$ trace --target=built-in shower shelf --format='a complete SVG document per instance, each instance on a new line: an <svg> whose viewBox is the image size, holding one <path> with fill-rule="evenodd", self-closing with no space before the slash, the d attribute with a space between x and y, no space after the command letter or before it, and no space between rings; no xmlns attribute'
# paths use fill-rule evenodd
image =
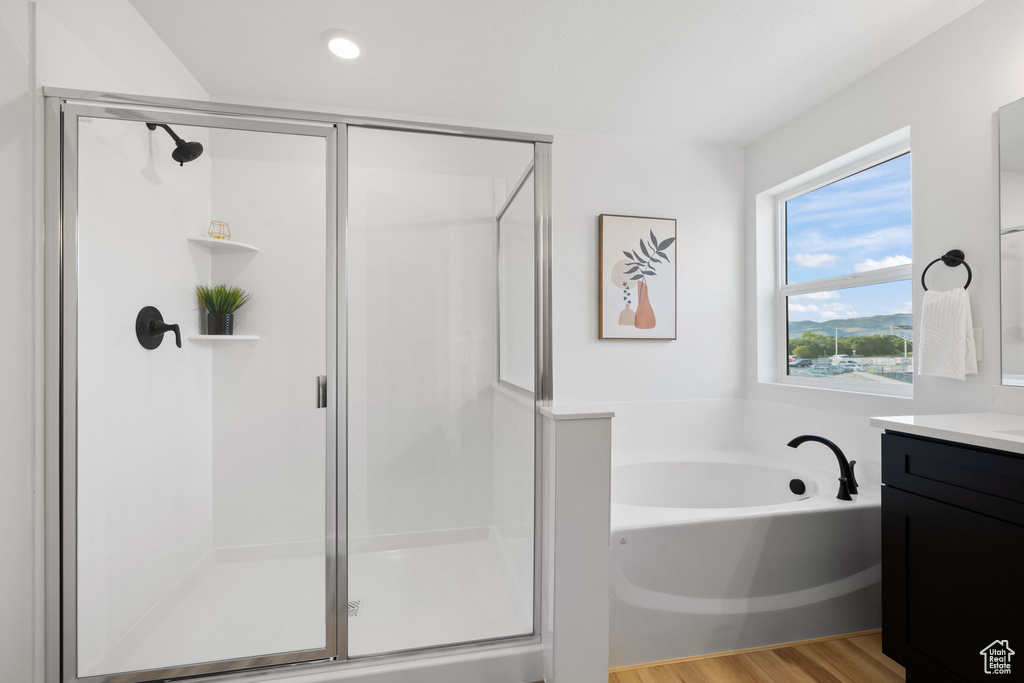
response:
<svg viewBox="0 0 1024 683"><path fill-rule="evenodd" d="M195 243L212 251L259 252L259 248L251 245L239 242L218 239L207 237L187 237L188 241Z"/></svg>
<svg viewBox="0 0 1024 683"><path fill-rule="evenodd" d="M231 335L207 335L197 334L195 335L188 335L188 339L192 341L255 341L260 339L260 335L239 335L235 334Z"/></svg>

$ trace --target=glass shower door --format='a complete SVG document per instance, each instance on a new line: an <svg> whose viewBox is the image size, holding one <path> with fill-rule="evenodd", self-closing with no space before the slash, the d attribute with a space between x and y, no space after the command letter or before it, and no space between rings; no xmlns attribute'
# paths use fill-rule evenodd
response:
<svg viewBox="0 0 1024 683"><path fill-rule="evenodd" d="M116 112L86 105L68 105L64 115L65 177L64 232L65 412L73 427L64 441L66 626L64 675L87 680L145 681L336 656L335 509L335 419L323 406L320 376L334 378L334 230L336 134L334 127L273 122L248 122L169 111ZM233 334L224 334L223 302L198 303L195 288L221 285L246 291L252 298L231 314Z"/></svg>
<svg viewBox="0 0 1024 683"><path fill-rule="evenodd" d="M498 380L498 244L496 216L535 154L533 144L350 127L347 248L348 298L348 653L354 657L521 636L533 633L534 525L534 399L503 387ZM532 351L516 355L521 371L532 373Z"/></svg>

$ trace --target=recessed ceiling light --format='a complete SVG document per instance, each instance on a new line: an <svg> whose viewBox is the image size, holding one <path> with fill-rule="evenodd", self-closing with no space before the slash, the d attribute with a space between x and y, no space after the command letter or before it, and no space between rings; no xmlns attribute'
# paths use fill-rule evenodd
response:
<svg viewBox="0 0 1024 683"><path fill-rule="evenodd" d="M352 35L347 31L340 29L330 29L322 33L321 38L332 53L341 58L346 59L353 59L359 56L360 52L359 46L355 43Z"/></svg>

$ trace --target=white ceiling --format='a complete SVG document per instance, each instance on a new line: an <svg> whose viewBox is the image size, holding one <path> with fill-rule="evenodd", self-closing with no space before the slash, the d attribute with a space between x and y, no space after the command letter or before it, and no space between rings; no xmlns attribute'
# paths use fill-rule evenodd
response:
<svg viewBox="0 0 1024 683"><path fill-rule="evenodd" d="M983 0L175 0L130 0L136 8L214 98L238 98L333 106L355 111L453 119L498 127L532 127L672 138L740 145L747 145L856 80ZM344 28L355 34L364 54L350 62L329 55L318 37L327 28Z"/></svg>

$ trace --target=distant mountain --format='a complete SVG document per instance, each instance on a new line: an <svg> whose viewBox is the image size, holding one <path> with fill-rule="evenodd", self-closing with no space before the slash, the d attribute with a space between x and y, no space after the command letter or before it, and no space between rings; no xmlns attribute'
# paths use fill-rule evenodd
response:
<svg viewBox="0 0 1024 683"><path fill-rule="evenodd" d="M798 337L806 330L830 336L835 334L836 328L840 337L859 337L891 334L891 326L901 325L910 326L914 323L912 314L894 314L888 315L832 320L824 322L806 321L789 321L789 337Z"/></svg>

